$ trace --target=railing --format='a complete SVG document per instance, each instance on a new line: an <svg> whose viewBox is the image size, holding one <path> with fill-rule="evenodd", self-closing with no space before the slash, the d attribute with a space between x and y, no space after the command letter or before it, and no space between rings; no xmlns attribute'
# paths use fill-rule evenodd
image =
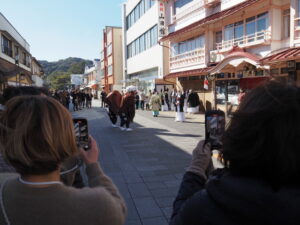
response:
<svg viewBox="0 0 300 225"><path fill-rule="evenodd" d="M197 1L196 3L179 13L173 16L173 22L177 22L184 19L195 15L196 14L198 15L205 11L204 6L205 0L200 0L202 1Z"/></svg>
<svg viewBox="0 0 300 225"><path fill-rule="evenodd" d="M188 66L196 64L200 64L205 62L205 48L200 48L195 50L181 54L171 57L170 58L170 68L172 69L180 67Z"/></svg>
<svg viewBox="0 0 300 225"><path fill-rule="evenodd" d="M241 37L242 38L238 38L226 41L222 41L221 43L216 43L216 50L222 50L230 48L234 46L238 46L242 47L254 45L266 42L266 41L271 39L271 32L266 30L258 32L256 32L256 33Z"/></svg>

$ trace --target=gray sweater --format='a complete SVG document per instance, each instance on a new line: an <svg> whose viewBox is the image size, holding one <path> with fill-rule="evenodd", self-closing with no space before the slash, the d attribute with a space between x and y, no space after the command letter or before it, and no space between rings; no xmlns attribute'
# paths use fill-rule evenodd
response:
<svg viewBox="0 0 300 225"><path fill-rule="evenodd" d="M123 224L125 220L126 208L125 204L116 187L108 177L102 171L98 163L95 163L87 166L86 171L90 187L81 189L77 189L60 184L56 184L42 188L29 186L21 183L15 178L6 182L3 192L3 201L6 212L10 221L11 225L100 225L119 225ZM0 212L0 225L4 225L5 221L1 209Z"/></svg>

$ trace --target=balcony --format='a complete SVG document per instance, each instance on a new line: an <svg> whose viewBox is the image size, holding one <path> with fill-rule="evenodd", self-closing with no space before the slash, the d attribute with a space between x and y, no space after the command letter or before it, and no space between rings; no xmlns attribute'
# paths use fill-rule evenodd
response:
<svg viewBox="0 0 300 225"><path fill-rule="evenodd" d="M245 47L247 47L255 45L263 44L271 40L271 32L267 30L263 30L265 31L256 32L256 33L245 36L238 38L226 41L222 41L221 43L216 43L216 50L220 51L224 51L224 52L230 49L234 46Z"/></svg>
<svg viewBox="0 0 300 225"><path fill-rule="evenodd" d="M171 57L170 58L170 69L176 69L182 67L186 67L205 63L205 48L200 48L195 50L181 54Z"/></svg>
<svg viewBox="0 0 300 225"><path fill-rule="evenodd" d="M208 7L213 7L220 3L222 1L220 0L205 0L205 6Z"/></svg>
<svg viewBox="0 0 300 225"><path fill-rule="evenodd" d="M173 16L173 22L178 22L187 18L193 17L203 13L205 12L204 6L205 0L200 0L202 1L197 1L197 2L181 12L180 12Z"/></svg>

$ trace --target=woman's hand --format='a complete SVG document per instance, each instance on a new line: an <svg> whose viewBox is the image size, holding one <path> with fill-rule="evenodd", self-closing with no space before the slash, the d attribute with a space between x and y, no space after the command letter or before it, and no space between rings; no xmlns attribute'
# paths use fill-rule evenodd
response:
<svg viewBox="0 0 300 225"><path fill-rule="evenodd" d="M207 175L206 175L210 165L212 165L211 154L211 147L210 143L205 144L205 140L204 142L203 140L199 142L194 150L193 149L192 161L190 165L187 170L189 172L195 173L196 174L206 179L207 179Z"/></svg>
<svg viewBox="0 0 300 225"><path fill-rule="evenodd" d="M86 151L81 148L80 150L81 152L81 156L86 164L90 164L98 162L99 153L100 151L95 140L94 140L92 136L89 136L89 149Z"/></svg>

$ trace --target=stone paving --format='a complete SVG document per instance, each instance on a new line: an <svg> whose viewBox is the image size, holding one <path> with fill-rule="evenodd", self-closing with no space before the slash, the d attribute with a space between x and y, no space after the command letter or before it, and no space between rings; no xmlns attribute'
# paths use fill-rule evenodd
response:
<svg viewBox="0 0 300 225"><path fill-rule="evenodd" d="M194 122L182 123L175 123L173 117L169 116L154 118L151 116L151 112L143 111L137 111L135 121L132 125L133 131L131 132L121 131L119 128L112 128L105 110L99 107L99 102L95 101L93 109L85 109L81 111L73 113L74 116L80 116L87 117L89 121L89 128L90 132L96 140L101 150L100 157L100 163L106 174L110 176L118 187L127 204L128 210L126 225L163 225L167 224L172 212L172 204L177 193L181 180L183 174L191 159L191 153L198 141L204 137L204 127L203 123Z"/></svg>

